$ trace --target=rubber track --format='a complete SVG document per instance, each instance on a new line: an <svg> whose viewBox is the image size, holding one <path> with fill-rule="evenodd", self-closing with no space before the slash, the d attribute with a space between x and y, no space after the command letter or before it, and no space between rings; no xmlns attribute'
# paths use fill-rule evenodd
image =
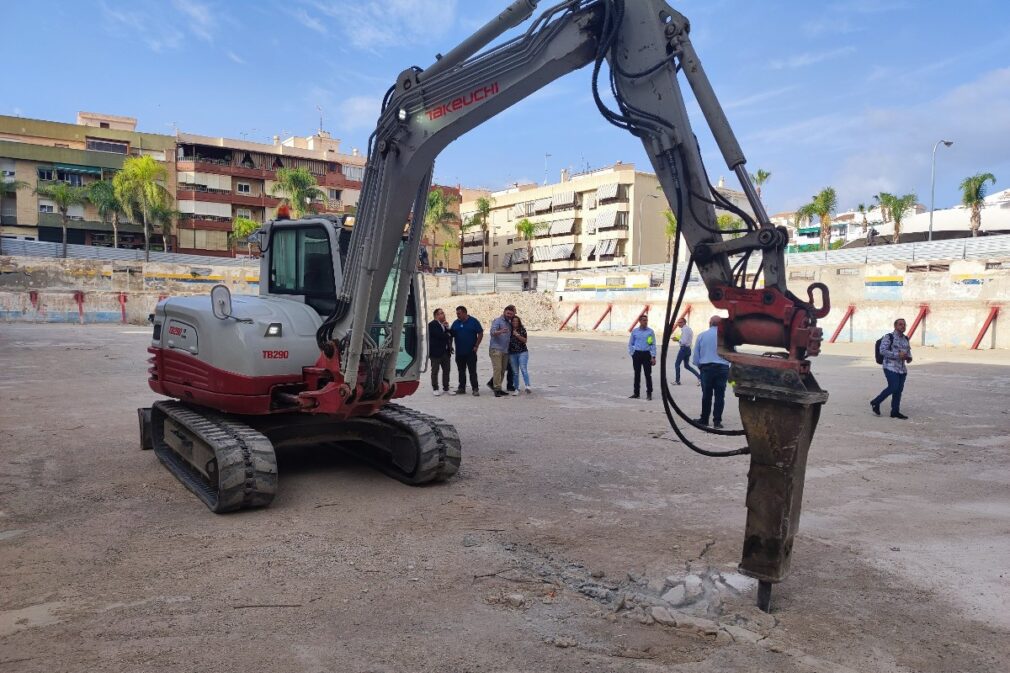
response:
<svg viewBox="0 0 1010 673"><path fill-rule="evenodd" d="M240 422L203 410L197 410L181 403L160 401L152 406L152 434L155 453L170 471L214 512L222 513L255 507L265 507L271 503L277 490L277 466L273 445L264 435ZM164 419L157 416L168 417L185 428L212 449L217 461L218 484L210 484L203 475L177 454L163 441Z"/></svg>
<svg viewBox="0 0 1010 673"><path fill-rule="evenodd" d="M372 417L405 431L413 436L418 454L416 466L412 473L406 473L390 461L377 461L370 456L358 454L363 458L388 475L406 484L415 485L444 481L456 474L461 463L461 443L455 427L443 419L396 404L388 404Z"/></svg>

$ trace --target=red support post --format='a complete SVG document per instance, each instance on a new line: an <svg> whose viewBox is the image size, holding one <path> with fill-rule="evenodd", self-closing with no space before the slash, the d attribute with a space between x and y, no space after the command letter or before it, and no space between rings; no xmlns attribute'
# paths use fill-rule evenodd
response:
<svg viewBox="0 0 1010 673"><path fill-rule="evenodd" d="M929 314L930 310L928 304L923 304L919 306L919 311L910 328L906 336L910 340L923 319Z"/></svg>
<svg viewBox="0 0 1010 673"><path fill-rule="evenodd" d="M971 348L973 350L977 350L986 333L999 314L1000 308L999 306L992 306L988 315Z"/></svg>
<svg viewBox="0 0 1010 673"><path fill-rule="evenodd" d="M85 296L83 291L78 290L73 292L73 297L78 307L79 316L79 320L80 324L84 324L84 311L83 307L85 299Z"/></svg>
<svg viewBox="0 0 1010 673"><path fill-rule="evenodd" d="M37 311L39 310L39 295L38 291L34 290L29 290L29 297L33 308Z"/></svg>
<svg viewBox="0 0 1010 673"><path fill-rule="evenodd" d="M608 304L604 312L594 325L592 329L595 331L605 318L611 313L612 309L612 304Z"/></svg>
<svg viewBox="0 0 1010 673"><path fill-rule="evenodd" d="M570 313L562 323L559 328L559 331L563 331L563 330L571 319L579 312L579 306L577 303Z"/></svg>
<svg viewBox="0 0 1010 673"><path fill-rule="evenodd" d="M633 331L642 315L648 315L650 307L649 305L646 305L641 313L637 316L635 320L629 327L627 331L630 333Z"/></svg>
<svg viewBox="0 0 1010 673"><path fill-rule="evenodd" d="M831 337L828 343L834 343L844 327L856 309L855 305L849 305L843 317L835 331Z"/></svg>
<svg viewBox="0 0 1010 673"><path fill-rule="evenodd" d="M127 295L125 292L120 292L118 298L121 308L122 323L125 324L127 323L126 311Z"/></svg>

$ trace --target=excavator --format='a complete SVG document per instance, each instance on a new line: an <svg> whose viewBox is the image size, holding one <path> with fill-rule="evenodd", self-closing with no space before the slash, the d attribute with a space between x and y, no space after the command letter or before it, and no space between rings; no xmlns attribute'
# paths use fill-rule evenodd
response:
<svg viewBox="0 0 1010 673"><path fill-rule="evenodd" d="M537 13L538 0L515 0L500 14L426 68L412 67L401 72L383 99L376 128L369 138L366 170L356 218L313 216L269 221L260 229L261 273L259 296L234 296L221 284L206 297L172 297L159 302L153 315L149 383L152 390L170 398L138 410L142 447L153 449L165 466L215 513L269 505L277 489L276 451L292 445L337 445L408 485L451 479L461 463L461 440L450 422L404 407L398 402L418 390L423 354L420 285L415 271L435 157L454 140L566 74L591 65L593 101L607 121L640 139L679 224L677 234L690 252L686 273L678 276L678 253L674 253L672 278L687 278L696 268L714 307L727 313L719 326L719 353L731 363L743 430L716 430L693 421L676 403L665 377L665 360L687 283L670 283L660 369L664 409L677 437L688 447L707 456L750 455L746 528L740 571L758 579L758 606L769 609L772 585L787 577L800 513L807 455L826 392L816 384L808 358L818 354L822 336L816 321L829 311L828 288L811 284L804 300L788 290L785 269L786 230L772 226L745 167L746 160L692 44L688 20L662 0L566 0ZM737 177L755 216L735 207L710 185L679 80L686 80L727 166ZM703 449L686 435L677 418L695 429L720 435L746 435L747 446L731 450ZM733 211L744 224L731 233L718 229L716 209ZM529 22L524 32L491 45L506 32ZM760 253L758 270L748 275L748 263Z"/></svg>

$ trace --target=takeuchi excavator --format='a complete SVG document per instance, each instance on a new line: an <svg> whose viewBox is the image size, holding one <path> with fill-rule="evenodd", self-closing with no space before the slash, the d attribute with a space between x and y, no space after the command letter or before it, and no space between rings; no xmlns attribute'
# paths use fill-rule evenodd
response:
<svg viewBox="0 0 1010 673"><path fill-rule="evenodd" d="M696 267L713 306L728 313L719 328L719 351L731 364L744 430L716 430L694 423L676 404L661 368L663 404L673 429L686 446L707 456L751 455L741 571L759 579L758 605L769 608L772 584L786 578L799 517L808 449L827 393L817 386L807 358L819 354L821 331L815 324L829 309L827 287L814 283L802 299L787 289L785 266L786 231L771 224L745 169L745 159L691 42L687 19L661 0L568 0L540 12L520 35L489 47L499 36L531 19L537 0L516 0L494 19L428 67L404 69L384 97L376 129L369 139L367 168L354 225L340 216L267 221L259 233L262 254L259 296L231 296L226 287L218 286L208 296L169 298L157 304L148 379L153 390L173 399L139 410L141 441L215 513L269 505L277 489L276 449L297 444L340 446L408 485L449 479L459 468L462 447L452 424L397 403L417 390L423 357L420 288L415 271L435 157L452 141L560 77L591 65L593 100L606 120L640 139L679 224L677 232L691 252L686 272L678 272L675 253L672 278L686 278ZM686 80L728 167L738 177L755 217L729 203L709 183L679 83ZM680 428L677 418L698 430L724 435L746 435L747 447L725 451L700 448ZM662 347L664 364L686 283L671 283ZM716 224L716 209L732 211L743 223L730 239ZM760 346L772 352L738 352L740 346ZM747 275L754 254L762 255L757 271Z"/></svg>

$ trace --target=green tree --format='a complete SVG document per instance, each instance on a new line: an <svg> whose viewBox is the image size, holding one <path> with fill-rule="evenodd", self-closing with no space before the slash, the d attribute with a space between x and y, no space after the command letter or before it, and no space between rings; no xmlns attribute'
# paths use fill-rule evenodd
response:
<svg viewBox="0 0 1010 673"><path fill-rule="evenodd" d="M913 193L909 193L899 197L888 193L882 193L877 196L883 210L885 208L893 221L894 231L892 239L892 243L900 243L901 228L904 214L916 204L917 200L917 196Z"/></svg>
<svg viewBox="0 0 1010 673"><path fill-rule="evenodd" d="M260 228L260 223L254 220L243 217L235 217L232 224L232 229L231 236L233 248L238 241L244 240L247 245L247 253L251 258L251 242L248 237Z"/></svg>
<svg viewBox="0 0 1010 673"><path fill-rule="evenodd" d="M118 233L119 219L123 209L116 195L113 182L105 180L100 180L88 185L88 200L94 204L103 223L110 222L113 229L113 248L118 248Z"/></svg>
<svg viewBox="0 0 1010 673"><path fill-rule="evenodd" d="M986 172L967 177L961 182L959 187L962 191L962 204L966 207L971 209L970 226L973 238L977 236L981 225L981 209L984 205L984 201L987 191L986 182L995 185L996 179L993 174Z"/></svg>
<svg viewBox="0 0 1010 673"><path fill-rule="evenodd" d="M728 213L722 213L717 216L717 226L721 231L728 232L738 230L744 227L743 222L736 217ZM741 234L732 233L734 234L726 234L731 238L738 238Z"/></svg>
<svg viewBox="0 0 1010 673"><path fill-rule="evenodd" d="M174 232L176 222L184 215L167 204L160 204L152 207L150 213L150 219L152 227L160 229L162 237L164 251L170 252L170 239Z"/></svg>
<svg viewBox="0 0 1010 673"><path fill-rule="evenodd" d="M306 168L279 168L276 173L276 181L272 191L273 195L282 198L291 210L293 219L301 218L307 211L311 203L317 200L321 200L326 204L326 197L323 191L318 188L317 180Z"/></svg>
<svg viewBox="0 0 1010 673"><path fill-rule="evenodd" d="M427 203L424 216L424 229L431 237L430 246L431 259L434 260L437 243L437 235L440 230L447 235L455 235L452 223L458 221L457 215L451 210L451 206L459 201L459 197L451 193L438 188L431 188L427 197Z"/></svg>
<svg viewBox="0 0 1010 673"><path fill-rule="evenodd" d="M76 205L84 205L87 200L87 190L82 187L72 186L64 182L57 182L50 184L37 186L34 194L53 201L61 217L62 235L62 255L65 259L67 255L67 228L69 208Z"/></svg>
<svg viewBox="0 0 1010 673"><path fill-rule="evenodd" d="M797 212L797 222L801 216L811 219L817 217L820 224L820 250L828 250L830 245L832 217L837 208L837 195L834 189L830 187L826 187L813 197L811 202L800 208Z"/></svg>
<svg viewBox="0 0 1010 673"><path fill-rule="evenodd" d="M863 234L866 234L868 229L867 213L869 209L867 207L864 203L859 203L856 210L861 214L862 218L862 230Z"/></svg>
<svg viewBox="0 0 1010 673"><path fill-rule="evenodd" d="M520 239L527 241L527 252L528 280L528 288L533 289L532 275L533 255L532 242L539 232L544 228L544 224L531 222L528 218L524 218L516 224L517 233Z"/></svg>
<svg viewBox="0 0 1010 673"><path fill-rule="evenodd" d="M880 208L882 221L885 223L891 220L890 210L888 204L895 198L893 194L886 192L881 192L874 196L874 198Z"/></svg>
<svg viewBox="0 0 1010 673"><path fill-rule="evenodd" d="M481 267L482 273L486 271L485 263L486 257L486 245L488 237L490 218L490 213L494 202L494 198L481 197L476 200L477 210L475 217L479 218L479 224L482 235L481 257L482 261Z"/></svg>
<svg viewBox="0 0 1010 673"><path fill-rule="evenodd" d="M677 222L675 214L669 209L662 212L666 220L665 229L665 234L667 241L668 248L667 261L672 260L674 242L676 238L677 230Z"/></svg>
<svg viewBox="0 0 1010 673"><path fill-rule="evenodd" d="M762 193L762 188L765 183L768 182L772 174L766 170L758 169L755 173L750 176L756 188L757 195L760 200Z"/></svg>
<svg viewBox="0 0 1010 673"><path fill-rule="evenodd" d="M29 183L20 180L10 179L0 175L0 213L3 213L3 203L8 193L30 188ZM2 238L0 238L0 254L2 254ZM2 229L2 222L0 222L0 229Z"/></svg>
<svg viewBox="0 0 1010 673"><path fill-rule="evenodd" d="M151 211L157 207L168 207L173 203L173 198L164 185L168 173L166 167L149 156L127 157L122 168L113 178L115 194L121 205L123 211L131 220L136 221L138 214L142 220L145 242L145 260L150 261Z"/></svg>
<svg viewBox="0 0 1010 673"><path fill-rule="evenodd" d="M451 251L458 248L458 244L449 238L440 243L437 249L442 252L442 257L445 268L448 270L449 266L449 256Z"/></svg>

